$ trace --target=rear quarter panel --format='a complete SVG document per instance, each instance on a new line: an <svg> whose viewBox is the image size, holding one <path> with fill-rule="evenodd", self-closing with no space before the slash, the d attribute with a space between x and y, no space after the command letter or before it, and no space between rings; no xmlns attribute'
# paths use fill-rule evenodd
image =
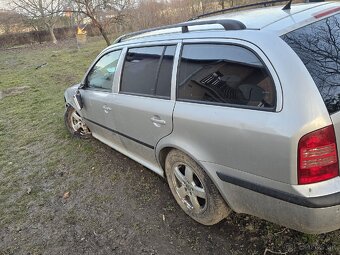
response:
<svg viewBox="0 0 340 255"><path fill-rule="evenodd" d="M281 103L279 99L276 111L272 112L184 102L177 102L173 113L174 125L173 133L169 136L160 141L156 151L160 151L162 147L171 146L181 149L202 163L207 162L219 165L222 172L228 169L236 173L241 172L248 173L252 176L263 177L278 182L289 184L297 184L297 147L299 139L305 134L331 124L330 118L319 93L305 66L289 46L274 34L260 31L256 33L250 33L250 37L244 36L244 40L225 40L226 43L237 43L250 45L263 59L271 70L272 75L275 80L278 95L282 94Z"/></svg>

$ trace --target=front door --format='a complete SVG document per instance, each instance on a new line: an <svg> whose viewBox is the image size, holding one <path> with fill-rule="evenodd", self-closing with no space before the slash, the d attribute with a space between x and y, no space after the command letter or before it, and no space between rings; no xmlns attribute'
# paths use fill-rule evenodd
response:
<svg viewBox="0 0 340 255"><path fill-rule="evenodd" d="M80 90L84 106L82 110L82 115L93 136L103 141L115 141L119 142L119 138L108 129L108 120L107 115L110 109L106 107L106 102L111 99L113 83L117 66L121 52L121 50L114 50L116 51L111 51L103 55L92 67L86 78L84 88Z"/></svg>

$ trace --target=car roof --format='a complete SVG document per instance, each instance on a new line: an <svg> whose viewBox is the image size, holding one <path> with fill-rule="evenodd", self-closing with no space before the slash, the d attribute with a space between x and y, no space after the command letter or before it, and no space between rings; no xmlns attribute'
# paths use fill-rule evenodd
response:
<svg viewBox="0 0 340 255"><path fill-rule="evenodd" d="M201 22L215 20L234 20L242 23L246 26L246 30L270 31L280 35L303 25L309 22L313 22L317 19L313 16L317 13L340 6L339 2L321 2L315 3L293 4L289 10L283 10L283 5L259 8L228 13L220 15L216 15L198 19ZM235 30L224 31L220 25L212 24L214 25L203 25L190 27L190 33L182 33L181 27L160 29L131 36L131 37L124 38L120 44L126 44L157 40L162 40L181 39L194 36L195 32L205 32L206 35L209 31L219 34L222 30L226 33L234 34ZM200 37L204 34L200 33ZM210 33L212 36L214 33Z"/></svg>
<svg viewBox="0 0 340 255"><path fill-rule="evenodd" d="M259 8L228 13L209 17L200 19L201 21L205 20L216 19L214 20L223 19L230 19L237 20L245 24L248 29L262 29L280 20L289 18L294 15L305 12L314 8L330 4L330 2L323 2L321 3L293 4L290 10L282 10L283 5L268 7Z"/></svg>

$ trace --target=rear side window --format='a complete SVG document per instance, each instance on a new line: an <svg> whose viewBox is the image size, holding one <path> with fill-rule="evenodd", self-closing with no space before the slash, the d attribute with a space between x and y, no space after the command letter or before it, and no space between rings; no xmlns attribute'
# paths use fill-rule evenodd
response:
<svg viewBox="0 0 340 255"><path fill-rule="evenodd" d="M176 46L152 46L154 47L133 48L129 49L127 53L124 65L122 77L121 87L120 91L123 93L148 96L164 98L170 98L171 86L171 82L173 62Z"/></svg>
<svg viewBox="0 0 340 255"><path fill-rule="evenodd" d="M330 114L340 110L340 14L338 14L308 25L291 32L283 36L282 39L291 46L304 63L311 75L325 103Z"/></svg>
<svg viewBox="0 0 340 255"><path fill-rule="evenodd" d="M239 46L219 44L188 44L184 45L180 64L177 94L178 100L199 102L217 104L237 105L264 108L273 108L275 105L275 87L272 79L264 65L254 53L249 50Z"/></svg>

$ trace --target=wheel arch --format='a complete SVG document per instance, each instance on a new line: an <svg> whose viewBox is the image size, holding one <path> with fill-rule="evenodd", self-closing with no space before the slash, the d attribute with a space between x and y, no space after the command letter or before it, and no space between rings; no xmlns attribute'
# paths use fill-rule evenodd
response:
<svg viewBox="0 0 340 255"><path fill-rule="evenodd" d="M165 161L168 154L171 150L178 150L184 153L190 157L201 166L204 171L207 172L206 170L200 162L198 158L193 155L193 154L189 152L191 150L182 147L175 144L169 143L167 143L162 145L158 144L156 147L156 158L161 167L164 172L165 170ZM210 176L208 173L207 174Z"/></svg>
<svg viewBox="0 0 340 255"><path fill-rule="evenodd" d="M168 154L171 150L178 150L187 155L195 161L203 170L209 177L217 188L220 189L218 184L213 177L213 174L212 174L207 170L199 159L189 151L194 151L187 148L184 148L175 144L169 144L171 143L168 144L160 145L156 147L156 156L157 160L161 167L164 172L165 172L165 161ZM166 177L164 173L165 179Z"/></svg>
<svg viewBox="0 0 340 255"><path fill-rule="evenodd" d="M170 151L175 149L180 151L184 153L190 157L198 164L199 164L202 169L207 173L209 177L213 180L214 179L210 177L212 177L202 164L198 158L189 151L194 151L189 149L191 148L187 148L171 143L166 143L162 145L158 144L156 148L156 158L161 167L164 172L165 170L165 161L167 156Z"/></svg>

